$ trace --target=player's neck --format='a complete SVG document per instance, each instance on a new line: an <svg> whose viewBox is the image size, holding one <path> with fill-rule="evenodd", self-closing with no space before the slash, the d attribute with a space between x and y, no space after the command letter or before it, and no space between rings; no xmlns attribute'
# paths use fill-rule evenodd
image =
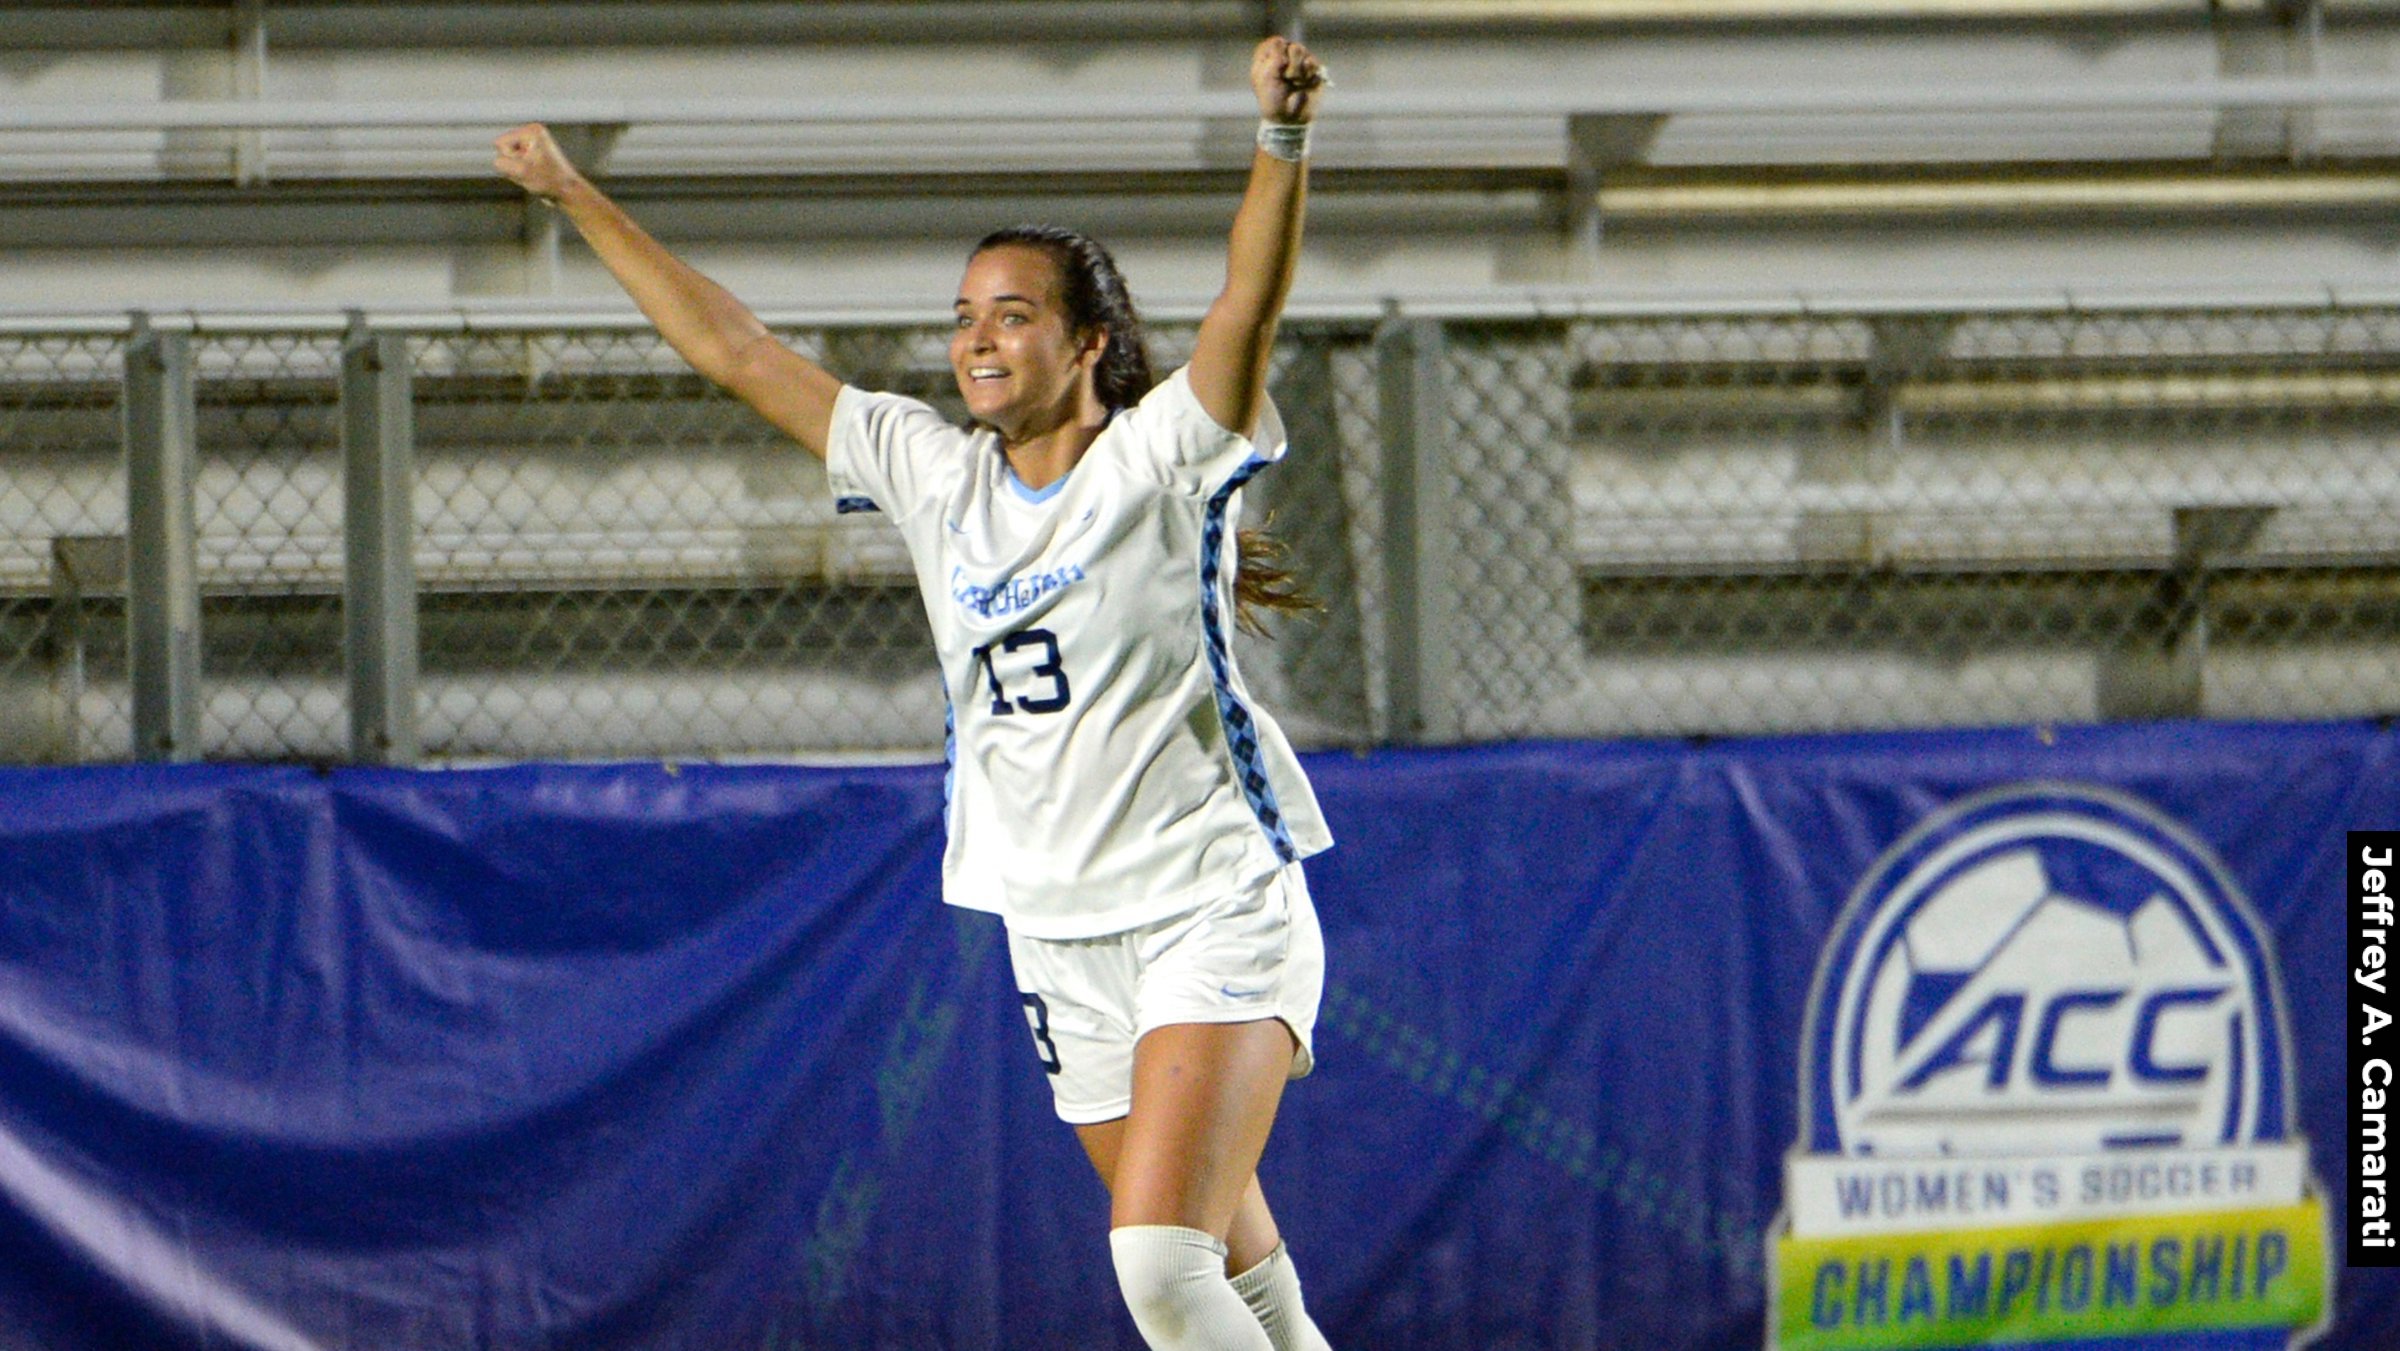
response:
<svg viewBox="0 0 2400 1351"><path fill-rule="evenodd" d="M1018 480L1031 490L1042 490L1071 471L1098 437L1110 415L1094 401L1085 400L1056 423L1040 430L1022 431L1016 437L1003 436L1003 452Z"/></svg>

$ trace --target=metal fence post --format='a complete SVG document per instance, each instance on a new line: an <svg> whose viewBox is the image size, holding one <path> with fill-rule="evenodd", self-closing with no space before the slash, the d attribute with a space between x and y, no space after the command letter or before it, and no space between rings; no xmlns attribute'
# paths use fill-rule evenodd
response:
<svg viewBox="0 0 2400 1351"><path fill-rule="evenodd" d="M201 660L200 621L193 497L196 453L196 403L189 335L151 331L144 316L137 315L125 362L123 416L128 502L128 627L135 759L150 761L186 761L198 758Z"/></svg>
<svg viewBox="0 0 2400 1351"><path fill-rule="evenodd" d="M355 317L342 351L341 404L345 496L344 647L350 717L350 753L359 763L413 764L420 752L416 706L419 644L414 565L414 459L410 369L404 337L370 332Z"/></svg>
<svg viewBox="0 0 2400 1351"><path fill-rule="evenodd" d="M1380 488L1388 595L1382 613L1388 703L1380 731L1391 742L1443 743L1458 739L1457 686L1453 652L1456 529L1449 512L1453 497L1447 477L1449 403L1445 371L1445 332L1438 321L1393 315L1375 337L1383 446Z"/></svg>
<svg viewBox="0 0 2400 1351"><path fill-rule="evenodd" d="M2204 711L2205 678L2210 632L2209 597L2211 575L2223 560L2246 552L2275 514L2272 506L2175 507L2172 512L2175 557L2171 566L2159 575L2150 605L2114 646L2101 652L2096 671L2096 710L2104 720L2126 720L2200 717Z"/></svg>

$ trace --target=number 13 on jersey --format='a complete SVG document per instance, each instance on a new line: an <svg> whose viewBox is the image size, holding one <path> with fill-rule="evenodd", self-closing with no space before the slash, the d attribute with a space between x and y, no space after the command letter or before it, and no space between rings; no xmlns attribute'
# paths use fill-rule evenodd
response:
<svg viewBox="0 0 2400 1351"><path fill-rule="evenodd" d="M1055 634L1045 629L1026 629L974 649L975 664L984 677L991 700L989 711L995 715L1058 713L1069 705L1071 692ZM1028 668L1011 661L1005 686L999 658L1033 650L1037 654Z"/></svg>

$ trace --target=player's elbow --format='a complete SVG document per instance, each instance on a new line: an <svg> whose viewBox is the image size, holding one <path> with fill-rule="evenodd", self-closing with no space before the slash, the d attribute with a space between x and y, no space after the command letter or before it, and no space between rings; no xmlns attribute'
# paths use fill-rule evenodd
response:
<svg viewBox="0 0 2400 1351"><path fill-rule="evenodd" d="M712 341L695 345L695 351L685 353L693 368L717 385L737 394L772 378L776 359L784 350L772 334L761 329L753 332L716 335Z"/></svg>
<svg viewBox="0 0 2400 1351"><path fill-rule="evenodd" d="M1279 318L1284 296L1279 288L1247 281L1237 276L1230 279L1212 303L1204 321L1228 332L1246 335L1260 342L1270 341Z"/></svg>

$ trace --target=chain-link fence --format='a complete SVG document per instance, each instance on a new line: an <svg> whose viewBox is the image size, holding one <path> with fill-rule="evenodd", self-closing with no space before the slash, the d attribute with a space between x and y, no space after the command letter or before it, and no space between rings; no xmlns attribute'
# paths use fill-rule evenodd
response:
<svg viewBox="0 0 2400 1351"><path fill-rule="evenodd" d="M927 632L897 535L876 519L835 516L821 467L762 420L708 385L648 331L426 335L414 342L424 743L432 756L657 756L911 749L940 745L942 704ZM922 389L928 342L920 333L785 333L787 341L823 357L831 346L865 382Z"/></svg>
<svg viewBox="0 0 2400 1351"><path fill-rule="evenodd" d="M2400 310L2294 309L1356 319L1287 324L1271 378L1296 450L1249 491L1248 524L1270 526L1323 609L1237 644L1258 693L1304 745L1809 730L2162 717L2314 717L2400 710ZM634 326L420 330L389 336L403 414L359 421L375 366L355 362L362 335L332 323L252 327L0 334L0 759L21 762L135 757L476 759L939 753L943 700L911 568L887 522L834 514L820 466ZM916 394L956 414L943 329L840 326L780 333L857 384ZM350 500L363 465L404 471L398 534L379 555ZM399 680L397 755L359 753L362 670ZM1152 333L1161 371L1189 353L1189 324ZM414 621L387 632L356 622L369 599Z"/></svg>
<svg viewBox="0 0 2400 1351"><path fill-rule="evenodd" d="M196 417L192 490L200 643L199 740L208 755L230 758L341 758L347 750L341 635L344 570L343 468L339 421L340 335L326 332L200 332L193 334L191 357Z"/></svg>
<svg viewBox="0 0 2400 1351"><path fill-rule="evenodd" d="M124 586L127 507L119 400L124 378L124 334L0 334L0 752L14 762L128 758L133 748L128 704L106 692L123 688L126 667Z"/></svg>
<svg viewBox="0 0 2400 1351"><path fill-rule="evenodd" d="M2400 541L2400 422L2392 411L2400 313L2328 309L2308 311L1877 315L1828 318L1614 321L1577 325L1562 352L1575 393L1577 552L1583 570L1583 664L1567 723L1671 731L1799 729L2181 716L2302 717L2380 712L2400 705L2400 657L2386 604Z"/></svg>

